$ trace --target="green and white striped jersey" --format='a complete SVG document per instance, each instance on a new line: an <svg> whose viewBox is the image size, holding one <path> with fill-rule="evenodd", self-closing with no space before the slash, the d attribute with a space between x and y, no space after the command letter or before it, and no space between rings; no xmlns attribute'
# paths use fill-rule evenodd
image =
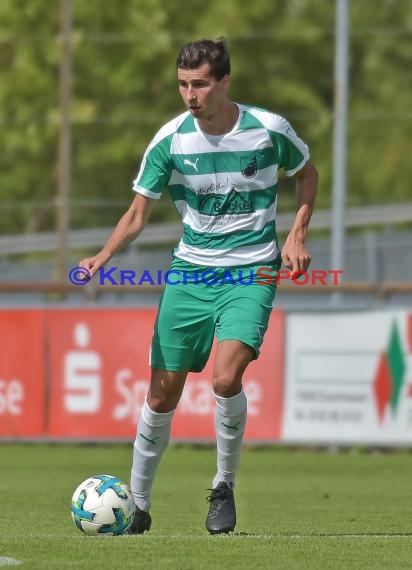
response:
<svg viewBox="0 0 412 570"><path fill-rule="evenodd" d="M275 224L278 172L283 167L287 176L291 176L301 169L309 157L308 148L284 118L264 110L239 104L239 119L230 132L220 136L212 136L203 132L188 111L170 121L159 130L145 152L138 175L133 184L133 190L147 197L158 199L167 186L183 223L183 233L180 241L174 252L177 257L198 265L222 267L245 265L273 261L279 257Z"/></svg>

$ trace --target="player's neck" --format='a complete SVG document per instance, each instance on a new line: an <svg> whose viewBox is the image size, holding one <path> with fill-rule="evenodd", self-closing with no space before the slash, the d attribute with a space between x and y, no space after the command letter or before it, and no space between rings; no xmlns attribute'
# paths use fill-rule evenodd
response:
<svg viewBox="0 0 412 570"><path fill-rule="evenodd" d="M198 119L198 124L201 130L207 134L216 136L225 134L231 131L237 122L239 115L239 109L237 105L229 101L228 101L226 105L222 106L217 113L210 118Z"/></svg>

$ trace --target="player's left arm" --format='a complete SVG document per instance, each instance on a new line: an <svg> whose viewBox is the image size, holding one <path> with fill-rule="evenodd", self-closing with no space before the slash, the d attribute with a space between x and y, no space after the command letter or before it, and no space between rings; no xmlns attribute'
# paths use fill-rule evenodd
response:
<svg viewBox="0 0 412 570"><path fill-rule="evenodd" d="M311 261L311 257L305 246L306 237L311 216L313 211L318 184L318 173L316 168L311 161L307 161L301 170L296 173L296 202L297 206L296 215L293 224L282 249L281 255L283 264L293 273L296 271L307 271Z"/></svg>

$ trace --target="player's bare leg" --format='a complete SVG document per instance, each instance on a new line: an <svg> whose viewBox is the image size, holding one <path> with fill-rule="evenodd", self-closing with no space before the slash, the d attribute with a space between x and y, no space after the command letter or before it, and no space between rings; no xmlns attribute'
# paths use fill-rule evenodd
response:
<svg viewBox="0 0 412 570"><path fill-rule="evenodd" d="M233 340L227 340L219 342L214 364L213 381L213 389L216 402L215 427L217 446L217 472L213 481L211 494L208 498L210 505L205 525L211 534L227 533L234 530L236 523L236 512L233 491L236 473L239 465L241 447L246 422L247 408L247 400L242 388L242 379L244 371L254 356L254 352L250 347L239 341Z"/></svg>
<svg viewBox="0 0 412 570"><path fill-rule="evenodd" d="M131 487L136 505L136 512L134 521L128 531L132 534L141 534L151 528L151 518L149 512L151 501L151 490L153 482L161 457L169 442L172 418L184 388L187 372L173 372L152 368L151 384L138 422L136 438L134 443L133 460L131 479Z"/></svg>

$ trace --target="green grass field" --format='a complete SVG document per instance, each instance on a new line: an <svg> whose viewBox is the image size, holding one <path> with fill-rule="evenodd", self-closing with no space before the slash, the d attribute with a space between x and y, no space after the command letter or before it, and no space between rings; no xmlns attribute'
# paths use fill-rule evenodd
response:
<svg viewBox="0 0 412 570"><path fill-rule="evenodd" d="M129 480L131 445L13 445L0 445L0 567L13 560L21 562L19 568L30 570L77 568L108 569L226 570L304 569L399 569L412 567L412 455L406 452L372 454L356 452L337 454L272 449L244 449L236 491L238 524L234 535L209 536L204 526L207 504L205 500L215 464L214 449L171 446L164 455L155 484L152 510L153 524L151 532L142 536L86 537L77 529L71 519L69 506L72 493L79 482L92 474L107 473Z"/></svg>

